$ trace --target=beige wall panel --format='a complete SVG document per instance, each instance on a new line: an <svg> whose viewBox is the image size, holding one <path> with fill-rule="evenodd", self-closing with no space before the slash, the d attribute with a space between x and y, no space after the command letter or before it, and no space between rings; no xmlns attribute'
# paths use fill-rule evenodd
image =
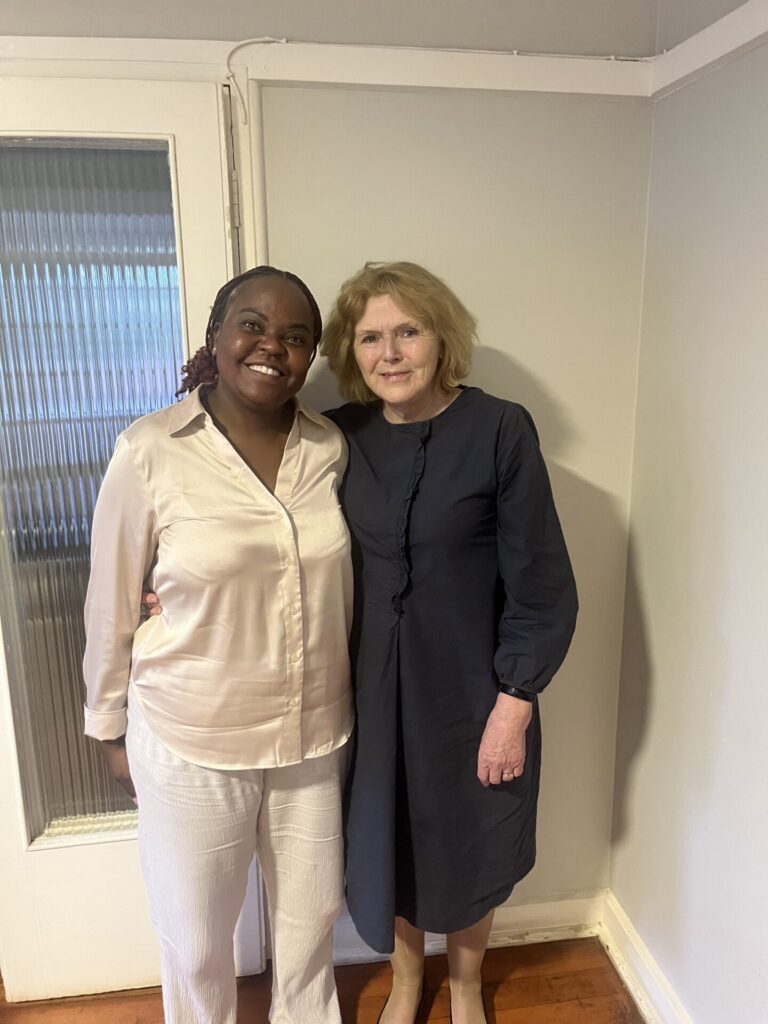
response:
<svg viewBox="0 0 768 1024"><path fill-rule="evenodd" d="M269 87L264 91L268 220L271 262L305 275L326 311L340 282L367 259L413 258L443 276L479 318L482 342L470 382L529 406L539 426L578 579L583 610L576 641L566 666L543 701L545 748L538 867L517 895L533 900L607 885L615 726L640 305L640 295L651 112L646 102L547 96ZM329 372L321 366L306 394L322 408L338 402Z"/></svg>
<svg viewBox="0 0 768 1024"><path fill-rule="evenodd" d="M656 116L632 508L632 536L618 741L613 887L617 897L696 1024L766 1021L765 958L768 939L764 866L768 847L768 777L766 766L768 631L768 474L766 397L768 373L768 50L765 46L660 102Z"/></svg>

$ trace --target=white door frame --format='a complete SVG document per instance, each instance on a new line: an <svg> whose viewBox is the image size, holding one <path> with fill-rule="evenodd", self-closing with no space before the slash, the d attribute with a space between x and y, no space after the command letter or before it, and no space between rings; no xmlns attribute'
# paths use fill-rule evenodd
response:
<svg viewBox="0 0 768 1024"><path fill-rule="evenodd" d="M122 815L124 827L29 841L24 813L4 646L0 648L0 967L9 1002L154 985L159 982L159 959L139 870L135 823ZM77 79L11 78L0 79L0 107L3 111L2 135L164 140L169 146L181 299L181 319L186 354L203 344L205 327L216 290L232 275L234 265L225 136L227 128L220 86L212 82L185 82ZM264 968L264 936L260 881L255 870L238 931L238 960L241 973L253 973Z"/></svg>

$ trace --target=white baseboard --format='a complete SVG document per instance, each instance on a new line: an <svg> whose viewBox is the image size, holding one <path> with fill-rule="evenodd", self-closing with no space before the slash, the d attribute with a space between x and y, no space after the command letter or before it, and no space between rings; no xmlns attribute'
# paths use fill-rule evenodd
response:
<svg viewBox="0 0 768 1024"><path fill-rule="evenodd" d="M591 893L569 896L531 904L510 902L497 909L489 943L493 947L551 941L558 939L592 936L599 934L605 895L603 890ZM334 960L337 964L363 962L386 959L362 942L349 915L345 914L337 922L334 939ZM426 940L426 954L442 953L445 949L445 937L428 933Z"/></svg>
<svg viewBox="0 0 768 1024"><path fill-rule="evenodd" d="M537 943L598 935L605 896L605 890L598 890L593 892L555 897L549 900L535 903L518 903L513 899L497 909L489 942L490 947Z"/></svg>
<svg viewBox="0 0 768 1024"><path fill-rule="evenodd" d="M655 960L611 890L598 890L593 892L560 896L534 903L515 902L514 898L496 910L489 946L496 947L544 942L570 938L597 936L606 950L647 1024L694 1024ZM334 945L334 961L338 964L372 961L386 959L362 942L349 915L345 914L337 921ZM445 951L445 937L428 933L425 947L428 955Z"/></svg>
<svg viewBox="0 0 768 1024"><path fill-rule="evenodd" d="M693 1024L691 1018L678 998L664 974L613 893L609 890L605 897L602 919L598 934L602 943L642 1014L646 1024Z"/></svg>

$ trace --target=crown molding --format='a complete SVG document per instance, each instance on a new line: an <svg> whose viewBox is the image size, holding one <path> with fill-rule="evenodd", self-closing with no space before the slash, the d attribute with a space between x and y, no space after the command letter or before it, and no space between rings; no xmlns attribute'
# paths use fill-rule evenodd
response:
<svg viewBox="0 0 768 1024"><path fill-rule="evenodd" d="M744 4L692 37L654 59L651 68L652 85L651 94L654 99L659 99L720 67L743 54L768 42L768 0L748 0Z"/></svg>
<svg viewBox="0 0 768 1024"><path fill-rule="evenodd" d="M643 60L420 49L410 48L345 46L321 44L288 43L284 44L259 44L253 47L247 61L249 77L267 82L340 84L392 88L439 88L494 91L567 93L632 97L647 97L650 93L651 70L649 61Z"/></svg>
<svg viewBox="0 0 768 1024"><path fill-rule="evenodd" d="M227 42L183 40L35 37L4 37L0 37L0 76L58 77L225 81L228 57L236 47L238 52L231 65L236 74L267 83L341 85L405 88L437 88L506 91L558 92L596 95L648 97L650 90L650 62L644 60L546 56L482 52L281 42L246 44Z"/></svg>
<svg viewBox="0 0 768 1024"><path fill-rule="evenodd" d="M660 56L644 58L598 57L305 43L284 41L258 42L138 39L0 36L0 76L13 77L164 80L226 82L230 70L243 93L247 78L267 84L306 84L415 89L422 88L551 93L659 99L768 40L768 0L750 0L709 27Z"/></svg>

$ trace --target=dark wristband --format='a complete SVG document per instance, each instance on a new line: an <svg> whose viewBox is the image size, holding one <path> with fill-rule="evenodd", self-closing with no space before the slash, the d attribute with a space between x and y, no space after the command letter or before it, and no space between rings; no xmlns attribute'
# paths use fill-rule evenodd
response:
<svg viewBox="0 0 768 1024"><path fill-rule="evenodd" d="M500 692L505 693L505 694L528 702L532 702L536 700L537 694L527 691L518 688L504 683L500 683L499 688Z"/></svg>

